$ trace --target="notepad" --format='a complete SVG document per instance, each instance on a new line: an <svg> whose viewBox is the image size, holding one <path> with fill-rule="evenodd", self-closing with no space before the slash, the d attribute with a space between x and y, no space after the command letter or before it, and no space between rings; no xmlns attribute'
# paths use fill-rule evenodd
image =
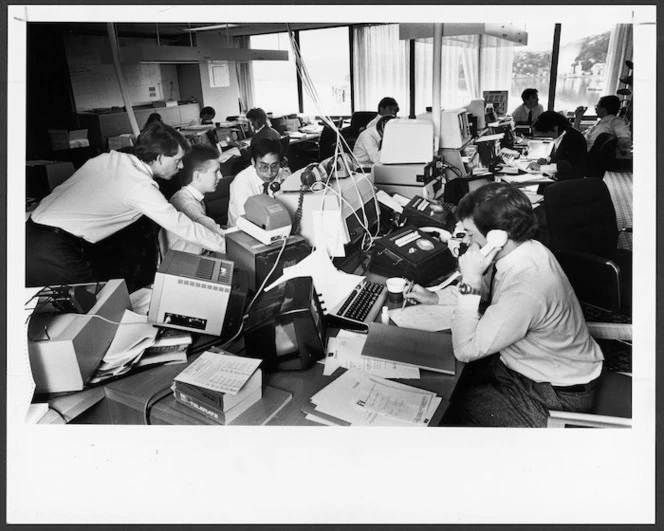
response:
<svg viewBox="0 0 664 531"><path fill-rule="evenodd" d="M453 351L451 334L446 332L429 332L413 329L403 328L377 323L371 323L367 340L362 351L362 356L392 361L433 371L455 375L455 360Z"/></svg>

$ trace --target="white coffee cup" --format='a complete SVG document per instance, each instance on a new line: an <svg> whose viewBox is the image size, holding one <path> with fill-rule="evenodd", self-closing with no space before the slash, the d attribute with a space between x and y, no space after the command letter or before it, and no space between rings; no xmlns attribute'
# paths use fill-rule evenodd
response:
<svg viewBox="0 0 664 531"><path fill-rule="evenodd" d="M401 302L403 299L403 293L405 289L407 283L406 279L399 277L393 277L386 280L386 283L388 291L389 300L393 302Z"/></svg>

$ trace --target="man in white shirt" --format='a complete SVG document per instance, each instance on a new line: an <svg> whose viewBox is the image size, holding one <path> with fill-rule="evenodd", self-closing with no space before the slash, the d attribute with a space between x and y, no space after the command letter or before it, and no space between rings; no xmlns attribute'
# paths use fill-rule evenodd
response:
<svg viewBox="0 0 664 531"><path fill-rule="evenodd" d="M531 125L535 123L540 114L544 112L543 106L539 104L538 90L533 88L528 88L523 91L521 96L523 103L513 111L512 116L516 124L524 124Z"/></svg>
<svg viewBox="0 0 664 531"><path fill-rule="evenodd" d="M536 225L530 202L520 189L501 183L490 183L468 194L461 200L456 213L466 232L464 240L469 249L458 259L462 281L456 289L458 294L452 325L454 356L467 363L460 383L453 397L448 423L472 426L545 427L550 410L585 412L592 410L597 381L602 369L603 354L590 335L575 293L556 259L546 247L532 239ZM490 230L507 231L508 240L502 248L494 248L485 256L479 249L487 244L487 236ZM418 286L406 297L423 303L439 303L439 295ZM481 304L483 299L488 305L483 312Z"/></svg>
<svg viewBox="0 0 664 531"><path fill-rule="evenodd" d="M182 238L212 251L223 252L225 239L219 234L191 220L185 215L176 211L159 190L155 177L170 180L182 166L182 159L189 146L183 136L171 127L161 123L155 123L142 131L134 148L134 154L112 151L89 160L71 177L43 199L26 223L26 273L28 286L38 286L90 282L102 280L92 263L91 246L137 221L143 215ZM119 259L115 256L107 256L108 262Z"/></svg>
<svg viewBox="0 0 664 531"><path fill-rule="evenodd" d="M385 97L380 100L378 107L378 114L367 124L363 130L366 130L376 126L379 120L384 116L390 115L393 116L397 116L399 112L399 106L395 98L391 97Z"/></svg>
<svg viewBox="0 0 664 531"><path fill-rule="evenodd" d="M170 202L178 211L183 213L192 220L223 236L225 232L213 219L207 216L204 200L205 194L214 192L222 177L219 165L219 153L215 148L205 145L195 145L183 158L183 169L179 172L179 177L182 187L171 197ZM204 250L201 246L183 239L168 230L162 229L160 233L160 242L162 249L162 254L169 250L178 250L197 254L201 254Z"/></svg>
<svg viewBox="0 0 664 531"><path fill-rule="evenodd" d="M251 146L251 165L239 173L234 179L230 186L230 195L228 215L229 226L235 226L239 217L245 214L245 203L249 197L265 193L271 196L280 189L280 184L290 173L287 168L282 168L282 150L280 141L272 138L262 138Z"/></svg>
<svg viewBox="0 0 664 531"><path fill-rule="evenodd" d="M628 123L624 118L616 116L620 110L620 99L616 96L611 95L600 98L595 108L598 119L598 122L584 131L583 134L586 139L588 151L592 148L599 135L603 133L608 133L617 138L616 153L622 155L626 155L632 150L632 134ZM574 127L580 129L581 121L587 108L580 105L575 111L575 118Z"/></svg>
<svg viewBox="0 0 664 531"><path fill-rule="evenodd" d="M375 127L368 128L361 132L353 148L353 154L361 166L370 166L380 161L380 151L382 144L382 140L385 126L387 122L396 117L392 115L381 116Z"/></svg>

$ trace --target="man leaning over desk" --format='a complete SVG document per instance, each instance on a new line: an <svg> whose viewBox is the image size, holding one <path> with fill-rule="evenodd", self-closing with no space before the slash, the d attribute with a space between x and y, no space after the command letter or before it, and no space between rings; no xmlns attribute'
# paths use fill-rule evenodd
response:
<svg viewBox="0 0 664 531"><path fill-rule="evenodd" d="M452 321L452 335L455 358L467 363L452 402L447 423L453 425L511 427L545 427L550 410L589 412L593 407L596 383L602 369L603 354L590 335L575 293L556 259L546 247L532 239L536 225L529 199L517 188L501 183L490 183L466 195L460 203L456 213L465 230L464 242L469 248L458 260L462 277ZM501 248L494 248L485 256L479 249L487 244L489 230L507 231L507 243ZM440 296L417 285L407 297L420 303L437 304ZM483 298L488 305L483 312L482 303Z"/></svg>
<svg viewBox="0 0 664 531"><path fill-rule="evenodd" d="M155 177L170 180L182 166L182 159L189 147L184 137L170 126L157 122L144 129L138 137L133 154L111 151L89 160L67 180L42 200L26 223L26 273L28 286L39 286L91 282L101 280L91 257L91 245L105 239L136 221L143 215L185 240L212 251L223 252L225 247L223 236L192 220L175 209L160 192ZM106 256L108 262L117 262L122 257Z"/></svg>

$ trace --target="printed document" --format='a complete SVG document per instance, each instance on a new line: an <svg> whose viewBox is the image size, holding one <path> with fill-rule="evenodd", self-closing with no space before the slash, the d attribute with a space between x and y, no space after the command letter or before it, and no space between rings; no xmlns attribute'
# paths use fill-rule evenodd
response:
<svg viewBox="0 0 664 531"><path fill-rule="evenodd" d="M399 327L415 329L434 332L451 329L451 321L455 306L451 305L428 305L418 304L419 305L410 306L402 310L399 308L388 311L391 320Z"/></svg>
<svg viewBox="0 0 664 531"><path fill-rule="evenodd" d="M215 391L220 393L237 394L261 363L260 359L247 358L223 354L208 352L204 353L186 369L174 378L174 380Z"/></svg>
<svg viewBox="0 0 664 531"><path fill-rule="evenodd" d="M368 374L385 378L420 379L420 372L417 367L407 366L394 362L363 357L361 354L367 335L363 334L354 334L358 337L337 337L328 339L324 370L323 375L330 376L339 367L350 369L358 369Z"/></svg>

